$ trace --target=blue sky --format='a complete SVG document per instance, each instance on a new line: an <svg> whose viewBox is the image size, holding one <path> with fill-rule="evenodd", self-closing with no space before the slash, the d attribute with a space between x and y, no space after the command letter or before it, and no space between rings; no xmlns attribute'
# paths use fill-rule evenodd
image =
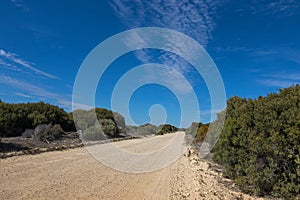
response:
<svg viewBox="0 0 300 200"><path fill-rule="evenodd" d="M275 91L279 88L286 87L300 82L300 2L296 0L247 0L243 1L227 0L181 0L159 1L155 0L143 1L139 0L127 1L118 0L104 1L53 1L5 0L0 2L0 100L7 102L32 102L43 101L58 105L68 111L72 109L72 91L77 72L88 53L101 42L116 34L129 29L149 26L167 28L181 32L191 37L204 47L216 64L223 79L227 98L234 95L250 98L255 98ZM218 110L211 110L211 102L208 90L202 77L183 59L171 53L150 49L137 51L122 56L113 62L101 79L96 97L96 104L100 107L111 108L111 98L114 87L123 74L138 65L150 62L161 63L167 65L183 74L190 83L198 98L201 114L200 120L208 123ZM175 96L169 89L155 84L142 86L132 96L128 106L133 119L138 124L150 122L156 122L155 118L163 119L165 114L167 122L178 125L180 121L180 114L179 103ZM189 89L179 80L174 80L173 83L185 91ZM164 109L156 105L161 104Z"/></svg>

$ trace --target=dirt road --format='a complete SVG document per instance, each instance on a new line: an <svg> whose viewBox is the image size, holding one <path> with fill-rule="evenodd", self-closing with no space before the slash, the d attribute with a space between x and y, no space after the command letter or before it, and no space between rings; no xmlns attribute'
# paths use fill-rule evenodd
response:
<svg viewBox="0 0 300 200"><path fill-rule="evenodd" d="M51 152L35 155L27 155L9 158L0 160L0 199L96 199L111 200L124 199L132 200L149 199L153 200L184 199L233 199L237 198L252 199L251 197L229 189L228 185L233 185L230 181L221 178L221 174L211 170L208 162L198 159L194 153L190 156L184 155L170 165L162 169L153 172L145 173L127 173L115 170L102 164L90 154L86 148L71 149L71 150ZM113 143L118 147L126 151L138 153L142 152L147 153L157 150L157 147L163 148L177 137L182 139L182 133L177 133L157 137L124 141ZM113 156L119 159L118 155L110 155L105 147L107 156ZM140 164L145 163L145 159L141 159ZM93 146L98 150L104 148Z"/></svg>

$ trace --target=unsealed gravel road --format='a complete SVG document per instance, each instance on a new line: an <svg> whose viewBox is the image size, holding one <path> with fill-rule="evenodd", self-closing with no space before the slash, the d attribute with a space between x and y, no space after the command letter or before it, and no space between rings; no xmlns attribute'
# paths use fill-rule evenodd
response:
<svg viewBox="0 0 300 200"><path fill-rule="evenodd" d="M229 180L222 180L221 175L209 169L210 164L203 160L199 160L194 153L188 157L183 155L176 161L170 165L162 169L153 172L145 173L127 173L115 170L102 164L87 152L87 148L80 148L61 151L50 152L34 155L26 155L17 157L13 157L0 160L0 199L83 199L116 200L120 199L131 200L151 199L152 200L185 199L233 199L237 198L252 199L251 197L229 189L225 185L220 183L220 180L228 185ZM177 136L184 134L179 132L173 134L169 134L162 136L116 142L116 145L126 150L136 152L147 150L151 151L166 144Z"/></svg>

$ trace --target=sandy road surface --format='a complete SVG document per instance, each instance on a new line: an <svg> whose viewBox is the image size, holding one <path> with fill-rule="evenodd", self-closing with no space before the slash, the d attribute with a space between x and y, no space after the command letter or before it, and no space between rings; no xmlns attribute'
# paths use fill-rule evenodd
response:
<svg viewBox="0 0 300 200"><path fill-rule="evenodd" d="M148 173L141 173L137 174L121 172L108 167L102 164L92 156L88 152L86 148L71 149L71 150L51 152L35 155L27 155L9 158L0 160L0 199L99 199L104 200L109 199L113 200L122 199L134 200L147 199L159 200L178 199L232 199L243 196L246 200L251 198L246 195L232 191L223 185L219 183L220 175L208 169L210 164L198 159L195 155L189 157L185 156L181 156L176 162L160 170ZM182 135L182 133L178 133L158 137L125 141L114 143L119 147L127 151L137 153L150 151L148 153L156 149L163 147L173 141L174 137ZM142 158L140 162L146 162Z"/></svg>

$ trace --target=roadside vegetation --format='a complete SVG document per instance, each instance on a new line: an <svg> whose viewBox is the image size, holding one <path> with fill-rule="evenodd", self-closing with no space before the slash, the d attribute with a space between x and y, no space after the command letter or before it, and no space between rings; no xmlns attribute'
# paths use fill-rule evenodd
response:
<svg viewBox="0 0 300 200"><path fill-rule="evenodd" d="M84 132L84 136L90 139L103 139L103 134L112 137L117 137L119 133L124 132L125 126L125 121L123 116L118 113L102 108L97 108L86 111L87 110L76 110L72 113L68 113L57 106L42 102L34 103L27 103L11 104L0 101L0 137L15 137L24 135L27 137L37 127L43 125L49 125L51 124L59 126L66 132L72 132L76 131L76 127ZM74 124L73 114L76 116L76 120ZM57 131L53 131L53 135L57 135ZM96 116L94 119L93 116L96 112ZM46 126L51 130L50 126ZM96 122L98 118L99 123Z"/></svg>
<svg viewBox="0 0 300 200"><path fill-rule="evenodd" d="M220 137L213 150L213 160L224 167L224 175L228 178L233 179L244 192L257 195L270 195L287 199L300 198L300 90L300 86L296 85L256 99L248 99L237 97L232 97L228 100L226 110L219 113L216 121L209 124L205 124L194 122L186 131L187 135L192 135L197 143L206 142L213 145L216 137ZM75 130L82 130L81 137L87 140L100 140L119 137L121 133L132 135L161 135L178 131L177 127L167 124L157 126L150 124L146 124L139 126L126 126L124 117L118 113L102 108L97 108L89 110L76 110L69 114L59 107L42 102L34 103L11 104L0 101L0 138L14 138L21 137L45 143L53 144L61 138L70 138L79 141L79 135ZM218 128L222 127L224 117L225 123L220 135L209 132L218 132ZM26 141L22 139L18 141Z"/></svg>
<svg viewBox="0 0 300 200"><path fill-rule="evenodd" d="M158 127L152 124L148 123L138 126L134 126L130 125L126 126L126 133L130 135L141 136L154 135L158 131Z"/></svg>
<svg viewBox="0 0 300 200"><path fill-rule="evenodd" d="M186 134L189 134L193 136L194 139L195 137L195 142L198 143L199 143L203 142L205 137L206 137L208 130L209 124L206 124L195 122L194 121L188 129L186 129Z"/></svg>
<svg viewBox="0 0 300 200"><path fill-rule="evenodd" d="M124 117L119 114L103 108L96 108L89 110L76 110L71 114L74 118L74 122L76 125L77 130L82 130L82 138L88 140L102 140L108 137L118 137L120 133L125 132L125 121Z"/></svg>
<svg viewBox="0 0 300 200"><path fill-rule="evenodd" d="M27 103L11 104L0 101L0 137L10 137L21 136L23 132L29 129L33 129L39 125L44 124L59 124L63 130L68 131L75 131L75 127L71 116L62 109L56 106L48 104L43 102L35 103Z"/></svg>
<svg viewBox="0 0 300 200"><path fill-rule="evenodd" d="M148 123L147 123L140 126L127 126L126 129L126 133L130 135L140 136L155 135L162 135L175 132L179 130L178 128L172 125L168 124L163 124L158 126Z"/></svg>
<svg viewBox="0 0 300 200"><path fill-rule="evenodd" d="M285 199L290 199L299 198L300 190L300 90L300 86L296 85L279 91L278 93L272 93L265 97L259 97L256 99L248 99L236 97L230 98L227 103L227 110L225 124L219 139L214 149L214 161L224 166L224 172L225 176L235 180L237 184L243 191L257 195L271 195L275 197L281 197Z"/></svg>
<svg viewBox="0 0 300 200"><path fill-rule="evenodd" d="M162 124L164 125L160 125L158 128L158 133L157 131L156 135L163 135L168 133L172 133L177 131L180 130L176 127L172 125L168 124Z"/></svg>
<svg viewBox="0 0 300 200"><path fill-rule="evenodd" d="M120 114L103 108L96 108L88 110L78 110L68 113L57 106L42 102L34 103L21 103L15 104L2 102L0 99L0 147L1 157L7 157L5 153L22 151L30 153L40 152L40 148L48 148L52 149L55 147L63 149L70 147L82 146L82 139L88 142L118 138L135 138L135 136L142 136L168 133L177 131L177 128L169 124L158 126L150 124L146 124L139 126L126 126L124 117Z"/></svg>

